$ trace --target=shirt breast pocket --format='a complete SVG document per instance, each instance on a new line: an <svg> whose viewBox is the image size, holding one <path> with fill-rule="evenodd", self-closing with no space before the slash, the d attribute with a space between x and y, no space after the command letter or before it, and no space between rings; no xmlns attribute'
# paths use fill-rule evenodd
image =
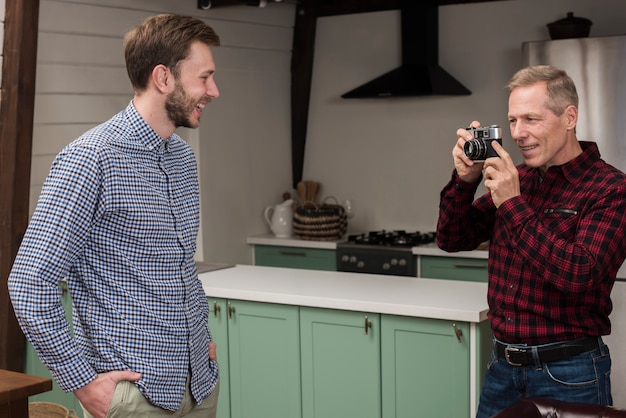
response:
<svg viewBox="0 0 626 418"><path fill-rule="evenodd" d="M574 238L576 232L580 214L580 210L576 208L556 207L554 208L549 208L544 210L544 222L548 228L561 238L563 239L570 240Z"/></svg>

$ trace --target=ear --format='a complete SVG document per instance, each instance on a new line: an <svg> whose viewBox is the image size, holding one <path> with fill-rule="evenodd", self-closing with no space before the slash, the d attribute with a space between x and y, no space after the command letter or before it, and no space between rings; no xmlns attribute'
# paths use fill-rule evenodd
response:
<svg viewBox="0 0 626 418"><path fill-rule="evenodd" d="M571 105L566 108L566 109L564 113L567 121L567 126L568 130L575 130L577 124L578 114L578 110L575 106Z"/></svg>
<svg viewBox="0 0 626 418"><path fill-rule="evenodd" d="M169 70L165 65L159 64L152 70L151 78L153 83L158 90L163 93L168 93L171 89L174 84L173 81L173 76Z"/></svg>

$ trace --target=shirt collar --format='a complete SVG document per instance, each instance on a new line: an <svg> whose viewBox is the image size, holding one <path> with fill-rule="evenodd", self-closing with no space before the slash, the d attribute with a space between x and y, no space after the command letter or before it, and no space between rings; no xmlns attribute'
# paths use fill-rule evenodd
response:
<svg viewBox="0 0 626 418"><path fill-rule="evenodd" d="M171 152L170 140L165 140L158 135L148 124L139 113L131 100L126 110L126 113L129 123L134 127L139 139L148 150L158 154L169 153Z"/></svg>
<svg viewBox="0 0 626 418"><path fill-rule="evenodd" d="M555 171L559 173L570 183L574 183L584 175L601 157L596 143L587 141L579 141L583 152L572 160L564 164L557 166L553 166L548 169L548 172Z"/></svg>
<svg viewBox="0 0 626 418"><path fill-rule="evenodd" d="M600 154L596 142L579 141L583 152L578 156L569 162L561 165L563 174L568 181L572 183L581 178L582 175L591 169L594 164L600 159Z"/></svg>

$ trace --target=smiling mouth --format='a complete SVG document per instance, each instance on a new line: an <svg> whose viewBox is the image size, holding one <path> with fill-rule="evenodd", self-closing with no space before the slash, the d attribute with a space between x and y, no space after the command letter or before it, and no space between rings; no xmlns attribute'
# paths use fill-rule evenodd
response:
<svg viewBox="0 0 626 418"><path fill-rule="evenodd" d="M530 151L538 147L536 146L538 145L533 145L529 146L520 146L520 150L524 152Z"/></svg>

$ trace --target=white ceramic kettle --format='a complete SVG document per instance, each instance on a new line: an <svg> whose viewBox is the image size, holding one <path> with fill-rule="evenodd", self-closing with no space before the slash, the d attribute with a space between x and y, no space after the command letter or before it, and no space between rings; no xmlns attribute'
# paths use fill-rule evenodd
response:
<svg viewBox="0 0 626 418"><path fill-rule="evenodd" d="M270 206L265 209L264 214L265 219L274 235L277 237L290 237L293 233L293 199L288 199L282 203L274 206Z"/></svg>

